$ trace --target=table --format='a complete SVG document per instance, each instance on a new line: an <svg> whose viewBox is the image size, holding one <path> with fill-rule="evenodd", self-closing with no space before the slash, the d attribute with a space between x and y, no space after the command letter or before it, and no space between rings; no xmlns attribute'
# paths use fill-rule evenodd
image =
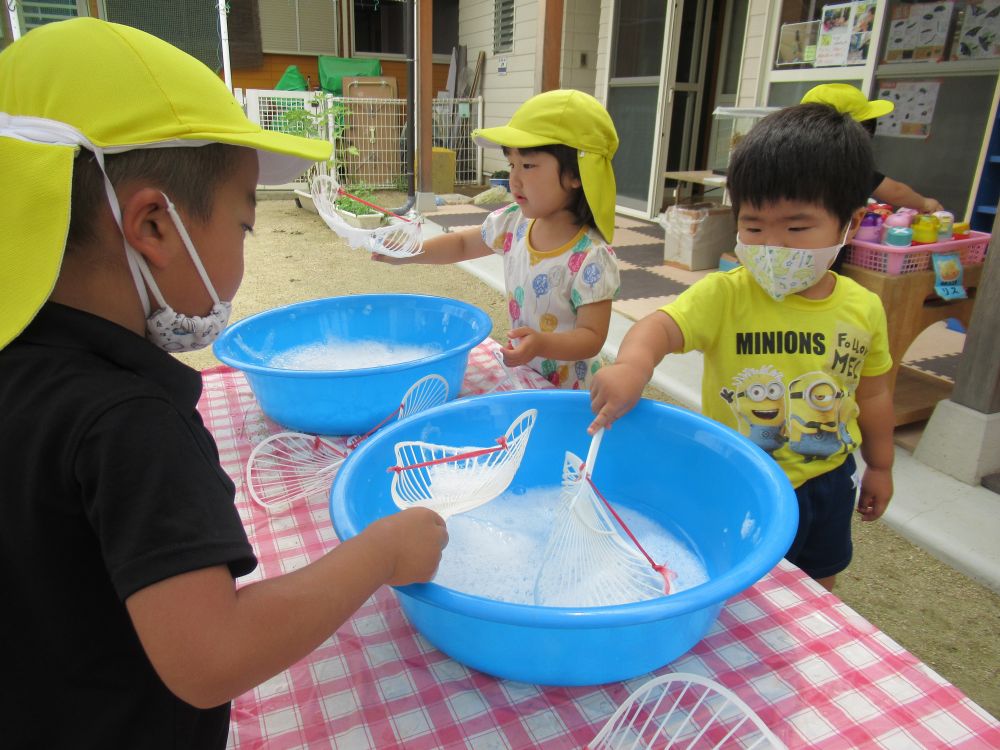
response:
<svg viewBox="0 0 1000 750"><path fill-rule="evenodd" d="M302 661L234 701L229 739L230 748L324 748L429 750L439 748L541 748L548 750L584 747L623 699L653 675L643 675L629 681L591 688L550 688L496 679L469 669L440 653L409 626L391 589L382 588L333 636ZM712 678L737 693L790 748L901 747L1000 747L1000 724L945 680L792 565L782 562L758 583L728 603L704 640L691 651L656 673L693 672ZM241 584L295 570L337 545L324 496L299 501L288 510L268 512L249 501L244 492L243 469L254 444L279 428L262 415L241 373L221 367L203 372L204 392L198 407L218 443L223 465L237 485L236 505L261 564ZM504 379L491 353L500 346L490 339L472 351L462 394L485 392ZM525 387L550 387L540 376L522 367L516 372Z"/></svg>
<svg viewBox="0 0 1000 750"><path fill-rule="evenodd" d="M710 170L691 170L689 171L664 171L664 178L676 180L679 184L675 196L675 204L681 203L681 193L685 192L685 200L691 200L694 184L699 184L711 188L723 188L722 204L728 203L728 193L726 189L726 176L718 174ZM686 191L682 191L682 186L687 186Z"/></svg>
<svg viewBox="0 0 1000 750"><path fill-rule="evenodd" d="M895 425L899 426L930 418L937 402L950 396L952 385L940 379L901 365L904 355L917 336L933 323L954 317L969 325L983 264L968 265L963 270L963 282L969 292L969 299L948 302L941 299L935 292L936 274L931 270L892 275L846 263L840 272L880 296L886 312L889 348L894 365L889 374L894 390L894 405Z"/></svg>

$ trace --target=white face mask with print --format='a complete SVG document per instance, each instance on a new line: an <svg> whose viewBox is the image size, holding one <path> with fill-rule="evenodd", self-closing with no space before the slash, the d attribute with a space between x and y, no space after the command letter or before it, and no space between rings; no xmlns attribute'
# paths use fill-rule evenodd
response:
<svg viewBox="0 0 1000 750"><path fill-rule="evenodd" d="M175 353L195 351L212 343L227 325L231 312L231 302L220 300L183 223L170 199L163 193L167 206L167 210L214 304L207 316L193 316L176 312L166 302L156 283L144 258L126 242L126 252L130 268L146 317L146 338L164 351ZM152 310L146 290L147 285L152 292L158 305L157 310Z"/></svg>
<svg viewBox="0 0 1000 750"><path fill-rule="evenodd" d="M744 244L738 240L735 247L736 256L762 289L776 301L781 301L788 295L803 291L815 285L823 276L833 263L846 240L849 224L840 243L829 247L813 249L805 249L777 246Z"/></svg>

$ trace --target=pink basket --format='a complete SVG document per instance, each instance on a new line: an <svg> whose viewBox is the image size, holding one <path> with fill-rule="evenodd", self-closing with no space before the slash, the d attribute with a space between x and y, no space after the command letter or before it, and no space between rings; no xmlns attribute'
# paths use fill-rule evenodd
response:
<svg viewBox="0 0 1000 750"><path fill-rule="evenodd" d="M927 270L931 267L931 253L952 252L959 251L963 266L981 263L985 257L991 236L989 233L970 231L969 238L907 247L897 247L858 240L853 240L845 258L846 262L860 267L885 273L891 275L898 275Z"/></svg>

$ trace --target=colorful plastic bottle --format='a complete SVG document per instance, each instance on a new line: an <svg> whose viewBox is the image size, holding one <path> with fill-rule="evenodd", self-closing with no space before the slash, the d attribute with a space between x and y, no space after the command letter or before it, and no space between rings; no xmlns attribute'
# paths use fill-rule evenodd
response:
<svg viewBox="0 0 1000 750"><path fill-rule="evenodd" d="M869 212L864 216L856 233L855 239L876 244L881 242L883 218L879 213Z"/></svg>
<svg viewBox="0 0 1000 750"><path fill-rule="evenodd" d="M933 244L938 242L939 219L935 216L930 214L919 214L914 217L911 225L912 233L912 242L919 245L928 244Z"/></svg>
<svg viewBox="0 0 1000 750"><path fill-rule="evenodd" d="M889 244L886 240L889 228L909 228L913 217L907 213L894 213L884 217L882 239L883 244Z"/></svg>
<svg viewBox="0 0 1000 750"><path fill-rule="evenodd" d="M954 215L948 211L943 210L934 212L933 216L937 218L939 222L938 231L938 242L950 241L953 236Z"/></svg>
<svg viewBox="0 0 1000 750"><path fill-rule="evenodd" d="M963 222L954 222L953 229L953 239L968 239L970 236L970 226L969 222Z"/></svg>
<svg viewBox="0 0 1000 750"><path fill-rule="evenodd" d="M883 244L898 247L910 247L913 235L912 230L909 226L887 226L886 233Z"/></svg>

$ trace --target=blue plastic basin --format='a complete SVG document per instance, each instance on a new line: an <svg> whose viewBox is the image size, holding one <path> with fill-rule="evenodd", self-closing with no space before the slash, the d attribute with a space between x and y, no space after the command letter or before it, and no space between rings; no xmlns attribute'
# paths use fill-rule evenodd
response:
<svg viewBox="0 0 1000 750"><path fill-rule="evenodd" d="M706 566L710 581L669 597L625 605L586 609L546 608L501 602L459 592L432 583L407 586L396 590L402 608L412 625L436 647L463 664L498 677L545 685L591 685L629 679L656 669L684 654L703 638L727 599L757 582L782 558L793 538L798 520L797 502L789 481L770 457L738 433L697 414L654 401L643 400L604 435L593 479L612 502L638 510L688 544ZM584 430L592 418L588 393L548 390L491 394L448 403L397 422L370 438L344 462L331 490L330 507L332 522L340 539L352 538L377 518L396 512L386 468L395 462L393 447L397 441L414 439L454 445L489 445L524 409L538 408L538 417L511 491L558 486L565 450L584 456L590 441Z"/></svg>
<svg viewBox="0 0 1000 750"><path fill-rule="evenodd" d="M237 322L225 330L214 345L215 356L224 363L244 372L264 414L290 430L327 435L363 434L386 418L398 407L408 388L423 376L436 372L448 382L450 399L458 396L470 351L488 336L493 325L487 313L470 304L449 298L402 294L374 294L333 297L298 303L266 311ZM392 346L437 346L442 351L420 359L388 365L344 370L292 370L273 368L269 363L275 355L303 345L320 344L331 340L344 342L375 341Z"/></svg>

